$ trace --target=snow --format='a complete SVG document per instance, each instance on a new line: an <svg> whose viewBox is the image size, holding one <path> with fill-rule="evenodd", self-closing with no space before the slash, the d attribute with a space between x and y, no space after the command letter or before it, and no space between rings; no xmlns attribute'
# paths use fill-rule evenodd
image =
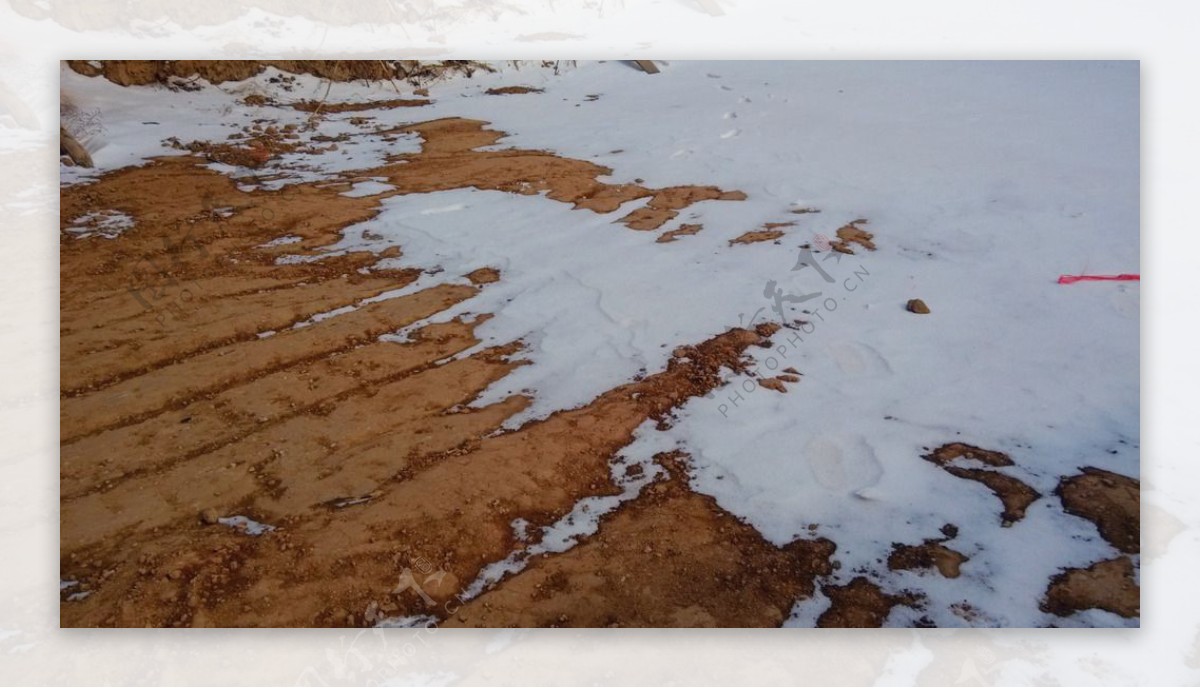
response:
<svg viewBox="0 0 1200 688"><path fill-rule="evenodd" d="M453 282L479 267L496 267L502 278L454 307L384 338L399 341L424 324L482 312L496 314L477 329L481 348L521 339L528 362L481 394L475 407L525 392L533 401L508 427L582 405L640 373L662 370L675 345L701 342L735 325L784 320L771 348L751 351L760 376L792 366L804 376L783 395L733 373L715 394L687 402L667 431L641 427L622 460L646 463L657 450L681 449L693 457L693 485L778 545L813 532L836 541L841 569L827 582L842 583L864 572L890 591L918 589L927 599L920 612L896 610L888 622L900 626L926 615L939 625L1063 625L1036 607L1048 578L1059 569L1117 556L1089 522L1064 514L1052 492L1059 479L1085 465L1139 475L1139 283L1055 284L1059 274L1139 272L1139 76L1137 63L949 62L672 62L654 78L612 63L585 63L551 80L535 69L434 85L432 106L331 115L313 132L348 133L350 114L371 117L370 128L455 116L481 119L510 134L493 148L545 149L613 168L607 182L642 180L649 188L696 183L746 192L747 201L696 203L659 231L699 222L704 230L666 245L614 222L645 200L602 216L539 197L469 189L382 198L377 218L350 227L327 255L399 245L404 254L378 266L424 269L418 282L377 299ZM166 96L152 89L120 89L64 72L64 85L81 90L80 107L104 106L105 144L94 155L100 170L138 163L147 156L179 153L157 143L163 138L220 140L254 116L249 108L230 107L243 83ZM1016 465L1002 470L1043 494L1020 523L1001 528L998 501L983 485L955 478L920 456L951 440L1009 453ZM415 138L389 143L365 130L354 142L326 155L288 155L255 181L247 170L213 165L250 187L341 178L419 146ZM888 570L880 563L894 542L918 544L948 522L960 528L950 546L970 556L959 579ZM528 547L490 565L476 589L518 569L531 554L569 547L615 504L582 504ZM845 256L821 250L822 238L861 217L879 249ZM383 99L391 88L353 82L331 86L328 102ZM728 244L766 222L793 222L778 243ZM544 94L483 97L484 88L515 83L544 87ZM821 595L797 605L792 621L812 621L828 601ZM1064 622L1107 626L1131 623L1096 611ZM349 195L386 193L385 184L357 176ZM318 98L324 86L300 76L294 98ZM982 612L971 622L954 613L951 605L965 599ZM822 270L796 267L806 242ZM776 314L772 289L787 297L822 292L808 301L784 301ZM921 297L933 312L914 316L902 306ZM278 108L280 122L306 123L308 115ZM64 184L96 174L65 167Z"/></svg>
<svg viewBox="0 0 1200 688"><path fill-rule="evenodd" d="M73 219L71 225L65 228L66 232L80 239L96 236L107 239L114 239L125 231L134 227L135 223L132 217L122 212L114 210L88 212Z"/></svg>
<svg viewBox="0 0 1200 688"><path fill-rule="evenodd" d="M228 517L222 517L218 519L219 523L237 530L251 536L258 536L271 531L276 530L274 526L261 523L242 515L236 515Z"/></svg>
<svg viewBox="0 0 1200 688"><path fill-rule="evenodd" d="M259 248L272 248L289 244L296 243L303 241L302 237L295 235L285 235L259 245Z"/></svg>
<svg viewBox="0 0 1200 688"><path fill-rule="evenodd" d="M464 601L474 598L501 580L523 570L532 558L542 555L564 552L599 529L601 519L614 511L622 504L638 496L643 488L653 482L663 473L663 469L651 458L633 458L618 454L611 463L610 470L613 483L622 491L618 494L585 498L577 503L570 513L541 529L540 537L533 544L519 548L504 559L490 564L483 569L479 575L459 596ZM523 543L529 540L528 523L518 518L512 522L515 539ZM653 425L650 420L645 422L643 430Z"/></svg>
<svg viewBox="0 0 1200 688"><path fill-rule="evenodd" d="M342 193L339 195L350 197L360 197L378 195L387 191L393 190L396 188L389 184L383 183L383 178L373 178L365 181L354 183L351 190Z"/></svg>

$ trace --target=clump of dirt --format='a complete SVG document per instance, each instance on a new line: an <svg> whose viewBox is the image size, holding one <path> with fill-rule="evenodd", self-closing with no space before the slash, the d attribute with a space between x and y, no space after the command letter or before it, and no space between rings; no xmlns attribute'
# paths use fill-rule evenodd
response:
<svg viewBox="0 0 1200 688"><path fill-rule="evenodd" d="M506 95L519 94L540 93L544 92L544 89L527 86L505 86L507 87L489 88L484 92L488 95Z"/></svg>
<svg viewBox="0 0 1200 688"><path fill-rule="evenodd" d="M890 570L906 570L935 569L945 578L957 578L960 574L961 565L970 560L965 555L944 545L945 539L927 539L920 545L907 545L893 542L893 549L886 564Z"/></svg>
<svg viewBox="0 0 1200 688"><path fill-rule="evenodd" d="M774 241L784 236L784 232L779 228L794 226L795 222L769 222L764 224L762 229L749 231L729 241L729 245L742 244L746 244L770 241Z"/></svg>
<svg viewBox="0 0 1200 688"><path fill-rule="evenodd" d="M648 195L652 197L647 205L632 212L620 220L630 228L645 231L657 229L678 215L678 211L700 201L707 200L739 201L746 199L746 195L739 191L723 191L717 187L707 186L680 186L648 191L628 198L628 200ZM635 185L629 185L637 189L642 188Z"/></svg>
<svg viewBox="0 0 1200 688"><path fill-rule="evenodd" d="M899 605L912 606L918 603L918 598L911 594L890 595L886 593L876 584L862 576L857 576L849 583L842 586L822 585L822 591L833 603L816 621L819 628L877 628L882 626L893 608Z"/></svg>
<svg viewBox="0 0 1200 688"><path fill-rule="evenodd" d="M1135 554L1140 551L1140 484L1138 480L1093 467L1084 467L1081 474L1063 478L1055 491L1062 501L1066 512L1089 520L1095 523L1102 537L1121 552Z"/></svg>
<svg viewBox="0 0 1200 688"><path fill-rule="evenodd" d="M465 275L473 284L480 285L488 284L496 282L500 279L500 272L494 268L487 267L479 269Z"/></svg>
<svg viewBox="0 0 1200 688"><path fill-rule="evenodd" d="M930 310L923 300L919 299L910 299L906 304L906 310L915 314L929 314Z"/></svg>
<svg viewBox="0 0 1200 688"><path fill-rule="evenodd" d="M762 378L758 380L758 384L763 387L781 393L786 393L787 389L784 383L790 381L797 381L793 376L778 376L769 378Z"/></svg>
<svg viewBox="0 0 1200 688"><path fill-rule="evenodd" d="M697 234L702 229L702 225L698 224L682 224L679 228L665 232L656 239L656 243L667 243L676 241L678 237Z"/></svg>
<svg viewBox="0 0 1200 688"><path fill-rule="evenodd" d="M1115 559L1098 562L1087 568L1067 569L1052 578L1041 606L1043 611L1064 617L1086 609L1102 609L1126 618L1132 618L1140 615L1140 591L1134 579L1134 568L1130 557L1123 556Z"/></svg>
<svg viewBox="0 0 1200 688"><path fill-rule="evenodd" d="M958 458L963 458L980 462L989 466L998 467L1013 466L1014 462L1008 455L998 451L987 450L968 444L955 442L943 445L923 457L928 460L942 466L948 465Z"/></svg>
<svg viewBox="0 0 1200 688"><path fill-rule="evenodd" d="M922 458L938 465L953 476L981 483L991 489L1001 501L1003 506L1001 521L1003 526L1007 527L1023 518L1029 505L1040 498L1041 494L1020 480L996 471L978 468L968 468L952 464L956 459L963 458L980 462L989 466L1002 467L1014 465L1012 460L1005 454L960 443L951 443L938 448Z"/></svg>
<svg viewBox="0 0 1200 688"><path fill-rule="evenodd" d="M867 219L858 219L843 226L836 231L837 239L830 241L830 247L834 250L846 254L854 254L851 244L857 244L869 250L875 250L876 246L873 242L873 234L862 229L858 225L867 223Z"/></svg>

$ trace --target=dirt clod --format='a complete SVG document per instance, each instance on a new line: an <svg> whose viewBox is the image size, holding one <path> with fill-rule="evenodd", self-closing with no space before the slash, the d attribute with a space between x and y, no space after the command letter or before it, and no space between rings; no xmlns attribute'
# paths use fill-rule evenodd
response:
<svg viewBox="0 0 1200 688"><path fill-rule="evenodd" d="M1098 562L1086 568L1067 569L1052 578L1041 606L1043 611L1064 617L1085 609L1102 609L1129 619L1140 615L1140 591L1134 580L1133 563L1129 557L1123 556L1115 559Z"/></svg>
<svg viewBox="0 0 1200 688"><path fill-rule="evenodd" d="M929 314L930 310L923 300L919 299L910 299L906 305L906 310L912 313L919 314Z"/></svg>
<svg viewBox="0 0 1200 688"><path fill-rule="evenodd" d="M1064 478L1060 482L1055 492L1061 499L1066 512L1087 519L1095 523L1102 537L1121 552L1135 554L1140 551L1140 484L1138 480L1093 467L1086 467L1081 474Z"/></svg>

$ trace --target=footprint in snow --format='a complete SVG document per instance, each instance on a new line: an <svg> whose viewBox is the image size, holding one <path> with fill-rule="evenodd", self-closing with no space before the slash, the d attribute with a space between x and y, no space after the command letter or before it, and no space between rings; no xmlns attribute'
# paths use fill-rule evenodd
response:
<svg viewBox="0 0 1200 688"><path fill-rule="evenodd" d="M860 342L842 342L831 344L829 348L830 353L836 363L843 373L851 376L858 377L893 373L892 368L885 358L874 348Z"/></svg>
<svg viewBox="0 0 1200 688"><path fill-rule="evenodd" d="M882 468L871 445L862 437L833 434L816 436L805 447L802 454L819 485L831 491L860 492L877 484L882 474Z"/></svg>

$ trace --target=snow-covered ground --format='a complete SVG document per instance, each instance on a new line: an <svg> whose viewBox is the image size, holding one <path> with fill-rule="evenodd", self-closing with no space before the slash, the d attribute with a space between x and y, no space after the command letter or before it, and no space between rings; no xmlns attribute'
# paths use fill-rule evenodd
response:
<svg viewBox="0 0 1200 688"><path fill-rule="evenodd" d="M1060 478L1087 464L1136 477L1139 471L1139 285L1115 282L1055 283L1060 273L1139 273L1139 76L1137 63L1029 62L672 62L652 77L619 62L582 63L559 74L530 68L433 85L431 106L370 111L377 125L469 116L510 134L496 146L542 149L611 167L611 182L714 185L747 193L745 202L698 202L657 232L638 232L614 223L644 200L603 216L540 197L471 190L387 197L377 219L347 228L338 250L402 246L404 255L387 263L430 270L414 288L458 281L475 268L497 267L503 278L433 321L476 312L496 315L478 328L482 347L523 339L531 363L494 384L476 403L487 404L524 390L534 401L510 426L580 405L643 371L659 371L679 344L698 343L731 327L772 320L792 325L774 336L774 348L753 351L760 374L794 366L804 377L783 395L734 373L713 396L689 401L668 431L644 426L621 460L641 463L658 451L681 448L694 458L694 485L778 544L815 533L836 541L840 581L866 571L888 590L919 589L929 600L922 612L898 609L888 622L902 626L925 614L938 624L1022 626L1064 622L1038 611L1038 600L1053 572L1116 555L1088 521L1065 515L1052 491ZM101 127L88 143L100 171L179 151L160 143L167 138L222 141L258 116L237 100L265 89L270 74L185 94L115 85L64 71L63 87L81 111L99 110ZM958 479L919 457L929 449L954 440L1008 453L1017 465L1004 471L1043 493L1023 521L1002 529L999 502L983 485ZM894 541L917 545L948 522L961 532L950 545L970 557L957 580L910 572L888 572L881 563ZM416 140L391 143L367 136L334 162L296 158L295 181L323 179L379 165L385 154L416 150ZM818 251L815 266L799 267L803 244L820 247L838 228L862 217L879 250L848 255ZM329 101L378 100L397 96L388 84L333 84ZM795 222L777 242L731 245L730 240L767 222ZM484 88L517 83L544 88L543 94L483 96ZM302 76L290 98L320 98L326 85ZM659 245L656 237L685 223L704 225L700 233ZM1100 611L1065 622L1105 626L1133 623ZM329 116L312 134L337 135L353 113ZM823 603L820 595L794 609L794 622L811 621ZM962 599L984 612L969 622L950 611ZM308 113L270 109L281 124L307 122ZM908 299L922 298L933 312L917 316L903 309ZM388 192L378 180L356 185L353 195ZM71 170L63 183L83 183L96 173ZM213 168L239 178L250 173L228 165Z"/></svg>

